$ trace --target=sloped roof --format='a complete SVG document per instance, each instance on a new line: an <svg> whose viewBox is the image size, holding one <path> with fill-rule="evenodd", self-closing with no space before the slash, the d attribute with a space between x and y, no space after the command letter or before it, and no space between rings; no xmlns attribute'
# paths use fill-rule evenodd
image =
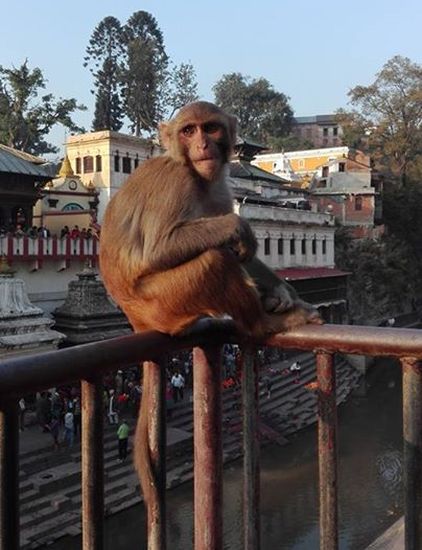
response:
<svg viewBox="0 0 422 550"><path fill-rule="evenodd" d="M257 179L261 180L268 181L282 185L289 183L284 179L249 163L248 161L237 160L230 163L230 176L238 178Z"/></svg>
<svg viewBox="0 0 422 550"><path fill-rule="evenodd" d="M317 267L313 268L289 268L278 270L276 270L276 273L283 278L287 280L296 280L313 279L320 278L335 277L346 276L350 274L349 272L342 271L336 268Z"/></svg>
<svg viewBox="0 0 422 550"><path fill-rule="evenodd" d="M0 144L0 172L5 173L10 173L28 175L47 180L51 178L51 177L40 163L40 159L28 154L14 149L4 145Z"/></svg>

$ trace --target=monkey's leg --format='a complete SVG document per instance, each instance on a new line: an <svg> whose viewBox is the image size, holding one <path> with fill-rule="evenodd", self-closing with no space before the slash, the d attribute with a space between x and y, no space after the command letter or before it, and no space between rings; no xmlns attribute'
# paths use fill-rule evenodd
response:
<svg viewBox="0 0 422 550"><path fill-rule="evenodd" d="M227 314L233 318L242 332L259 338L264 334L262 322L264 312L253 281L246 275L238 261L230 251L218 249L211 249L196 258L172 269L143 278L134 293L131 303L124 308L130 319L137 316L141 317L145 327L172 334L178 333L203 315L220 316Z"/></svg>

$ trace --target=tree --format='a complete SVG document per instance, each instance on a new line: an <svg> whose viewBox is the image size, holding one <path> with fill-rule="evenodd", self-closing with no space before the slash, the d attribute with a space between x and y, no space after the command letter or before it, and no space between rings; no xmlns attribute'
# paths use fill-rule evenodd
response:
<svg viewBox="0 0 422 550"><path fill-rule="evenodd" d="M422 175L422 66L405 57L395 56L387 62L376 76L375 81L369 86L358 85L349 92L350 102L355 108L351 113L340 113L346 120L350 137L356 139L360 133L360 145L366 146L378 168L390 175L397 178L404 184L410 179L416 179Z"/></svg>
<svg viewBox="0 0 422 550"><path fill-rule="evenodd" d="M70 115L78 110L85 110L84 105L78 105L75 98L56 100L52 94L47 94L39 97L40 90L45 88L46 82L41 70L37 67L30 71L27 60L18 68L7 69L0 66L0 142L23 151L36 155L54 152L59 150L44 139L54 125L59 123L72 131L81 131L82 129L75 125Z"/></svg>
<svg viewBox="0 0 422 550"><path fill-rule="evenodd" d="M216 103L225 110L236 116L238 120L239 130L245 137L249 137L263 143L267 143L276 138L280 138L288 135L290 128L293 112L288 102L289 98L282 93L275 91L271 84L265 78L251 79L239 73L230 73L223 76L213 87Z"/></svg>
<svg viewBox="0 0 422 550"><path fill-rule="evenodd" d="M114 17L108 16L101 21L94 30L91 36L84 60L84 67L90 65L90 71L94 77L95 97L95 113L92 125L94 131L105 129L117 131L123 126L123 112L120 95L120 76L123 56L124 52L122 30L120 22Z"/></svg>
<svg viewBox="0 0 422 550"><path fill-rule="evenodd" d="M188 63L182 63L178 66L174 67L169 82L170 87L168 101L167 101L169 108L169 119L173 116L176 110L191 102L195 101L199 99L198 92L198 84L196 78L196 73L192 64Z"/></svg>
<svg viewBox="0 0 422 550"><path fill-rule="evenodd" d="M130 121L132 129L137 137L144 131L151 134L155 130L159 120L163 118L164 112L166 95L165 90L168 83L168 58L164 47L163 36L154 17L146 11L137 11L129 19L123 30L123 37L126 50L126 57L122 75L122 88L124 103L124 111Z"/></svg>
<svg viewBox="0 0 422 550"><path fill-rule="evenodd" d="M340 268L351 272L348 283L348 292L349 312L352 319L359 324L377 323L382 319L410 311L413 307L418 297L421 278L421 272L409 245L393 236L376 241L369 239L357 240L350 237L347 228L341 227L336 230L336 265Z"/></svg>

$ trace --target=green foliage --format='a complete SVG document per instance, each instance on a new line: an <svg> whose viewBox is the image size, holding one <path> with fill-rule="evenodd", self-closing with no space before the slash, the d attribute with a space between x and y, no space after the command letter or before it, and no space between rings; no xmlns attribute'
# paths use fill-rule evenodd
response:
<svg viewBox="0 0 422 550"><path fill-rule="evenodd" d="M143 130L149 133L154 132L158 123L163 117L165 108L166 88L168 81L168 59L164 46L163 36L154 17L146 11L137 11L129 19L124 28L123 36L126 53L121 79L125 113L129 120L132 129L138 137Z"/></svg>
<svg viewBox="0 0 422 550"><path fill-rule="evenodd" d="M314 148L314 146L312 142L306 139L301 138L298 136L291 134L286 136L280 137L270 137L267 144L273 152L289 151L297 151L306 150Z"/></svg>
<svg viewBox="0 0 422 550"><path fill-rule="evenodd" d="M198 87L194 67L189 63L182 63L178 66L169 67L171 63L165 51L163 36L155 17L143 10L134 12L123 27L115 17L105 17L94 30L91 36L84 60L84 66L89 68L94 78L95 112L93 123L93 130L107 129L119 131L125 118L129 121L130 128L138 137L144 132L151 134L155 132L159 121L166 117L170 118L175 111L187 103L198 99Z"/></svg>
<svg viewBox="0 0 422 550"><path fill-rule="evenodd" d="M92 125L93 130L99 130L106 129L118 131L122 126L123 120L123 113L120 95L120 76L122 68L124 50L123 45L123 34L120 22L115 18L110 16L103 19L94 30L91 36L84 60L84 67L88 66L94 78L95 94L95 113Z"/></svg>
<svg viewBox="0 0 422 550"><path fill-rule="evenodd" d="M384 193L383 200L383 217L389 233L408 244L419 267L422 271L422 187L419 185L411 185L401 188L391 187L387 187Z"/></svg>
<svg viewBox="0 0 422 550"><path fill-rule="evenodd" d="M421 280L420 271L409 246L402 241L392 236L376 241L370 239L358 240L351 239L348 228L341 227L336 230L336 263L338 267L346 271L350 271L348 290L349 312L352 319L359 324L367 324L376 323L381 319L411 310L417 298Z"/></svg>
<svg viewBox="0 0 422 550"><path fill-rule="evenodd" d="M51 129L58 123L73 131L81 131L74 123L70 115L77 110L85 110L84 105L78 105L75 98L56 100L52 94L45 94L39 98L40 90L45 88L46 82L40 68L29 69L27 60L18 68L7 69L0 66L0 142L7 145L32 154L37 155L58 151L58 149L44 139Z"/></svg>
<svg viewBox="0 0 422 550"><path fill-rule="evenodd" d="M288 135L290 128L293 112L288 102L289 98L282 93L275 91L270 83L265 78L251 79L239 73L230 73L223 76L214 86L215 102L224 109L237 117L239 126L239 133L263 143L269 143L271 139L278 139Z"/></svg>
<svg viewBox="0 0 422 550"><path fill-rule="evenodd" d="M404 184L411 180L417 181L422 175L422 66L405 57L395 56L387 62L376 76L375 81L369 86L358 85L349 92L350 102L356 109L348 113L340 112L338 116L345 118L346 132L345 140L347 144L363 146L371 155L377 168L389 175L397 178Z"/></svg>
<svg viewBox="0 0 422 550"><path fill-rule="evenodd" d="M198 92L198 84L196 78L196 73L192 64L188 63L182 63L178 66L175 66L171 72L169 97L167 102L169 107L169 119L173 116L176 110L191 102L195 101L199 99Z"/></svg>

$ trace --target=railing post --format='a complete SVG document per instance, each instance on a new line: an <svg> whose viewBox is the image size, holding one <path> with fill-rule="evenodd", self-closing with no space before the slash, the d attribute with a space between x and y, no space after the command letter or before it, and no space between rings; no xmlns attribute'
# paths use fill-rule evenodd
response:
<svg viewBox="0 0 422 550"><path fill-rule="evenodd" d="M18 406L16 402L7 400L0 403L0 550L19 550L19 452L18 419Z"/></svg>
<svg viewBox="0 0 422 550"><path fill-rule="evenodd" d="M243 448L244 456L243 479L243 506L244 550L259 550L260 546L260 449L258 417L259 419L258 362L256 357L251 350L246 350L243 356L242 371L242 392L243 414Z"/></svg>
<svg viewBox="0 0 422 550"><path fill-rule="evenodd" d="M338 513L337 490L337 420L336 397L336 376L333 355L319 351L316 356L317 362L318 394L318 435L319 469L320 517L320 549L325 550L338 550Z"/></svg>
<svg viewBox="0 0 422 550"><path fill-rule="evenodd" d="M222 522L223 518L222 501L222 431L221 378L221 347L207 347L207 349L195 348L193 373L194 387L194 484L195 550L219 550L223 549L222 536Z"/></svg>
<svg viewBox="0 0 422 550"><path fill-rule="evenodd" d="M401 362L403 369L403 421L404 455L405 515L405 550L416 550L422 548L422 419L422 364L413 358L402 358Z"/></svg>
<svg viewBox="0 0 422 550"><path fill-rule="evenodd" d="M148 386L152 391L148 398L148 442L151 465L153 470L156 490L155 496L156 500L148 504L147 516L148 526L148 550L165 550L166 546L166 431L166 405L165 400L166 376L164 364L161 365L153 362L143 362L144 378L144 387L147 377L149 381Z"/></svg>
<svg viewBox="0 0 422 550"><path fill-rule="evenodd" d="M90 380L83 380L81 384L82 390L82 429L81 433L82 455L82 550L103 550L104 546L104 476L103 419L104 412L103 381L101 375L96 375Z"/></svg>

